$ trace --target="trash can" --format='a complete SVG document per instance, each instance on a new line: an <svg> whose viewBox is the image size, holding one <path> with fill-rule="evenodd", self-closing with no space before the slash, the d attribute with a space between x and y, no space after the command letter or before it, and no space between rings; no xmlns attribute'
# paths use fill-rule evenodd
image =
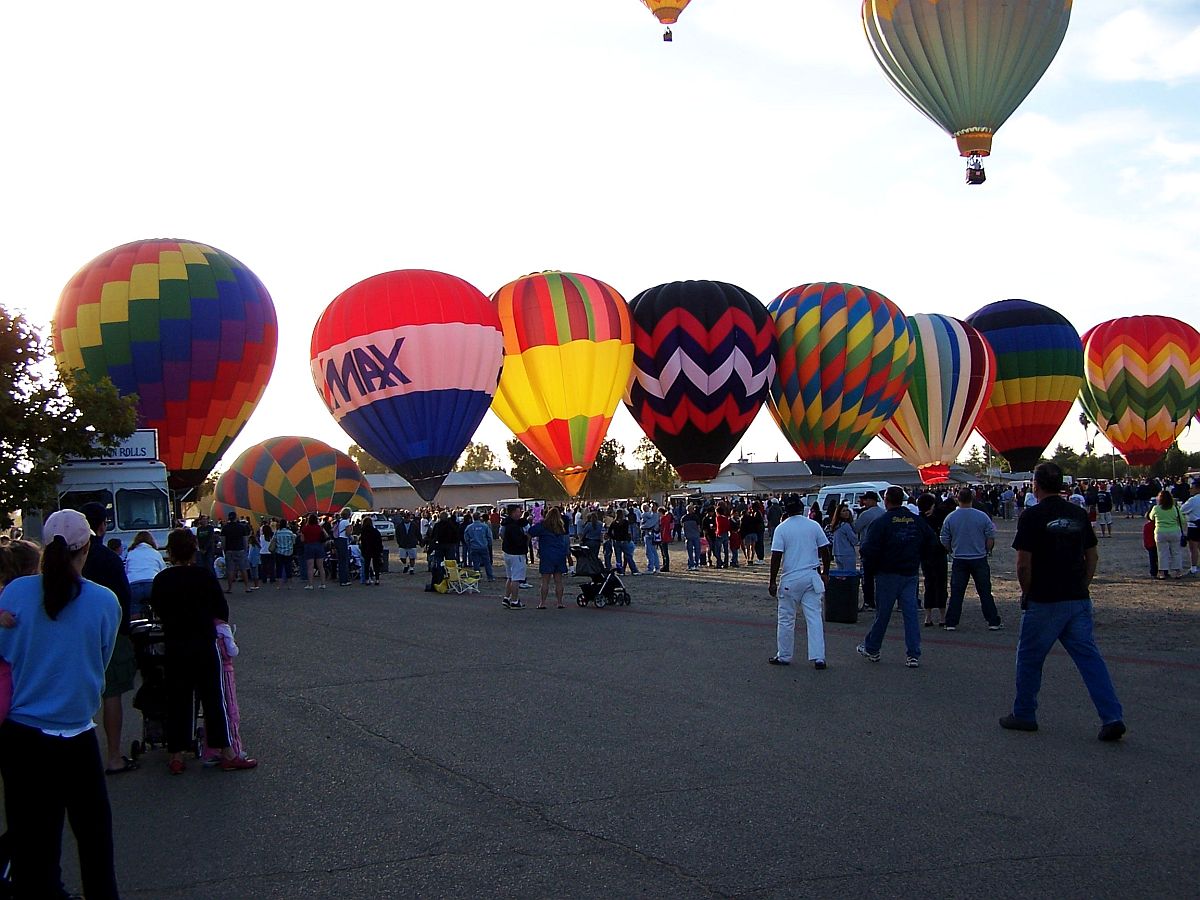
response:
<svg viewBox="0 0 1200 900"><path fill-rule="evenodd" d="M855 624L858 620L859 598L861 578L861 573L853 570L834 570L829 573L825 599L825 622Z"/></svg>
<svg viewBox="0 0 1200 900"><path fill-rule="evenodd" d="M389 549L385 547L382 550L380 564L381 573L389 573Z"/></svg>

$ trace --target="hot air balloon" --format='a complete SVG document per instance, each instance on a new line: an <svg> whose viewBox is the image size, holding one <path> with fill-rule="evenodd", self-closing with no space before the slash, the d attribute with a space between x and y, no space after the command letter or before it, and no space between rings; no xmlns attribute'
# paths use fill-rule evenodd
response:
<svg viewBox="0 0 1200 900"><path fill-rule="evenodd" d="M407 479L422 498L432 500L476 430L491 403L503 361L503 340L494 305L480 291L456 276L425 270L400 270L374 276L349 287L331 302L315 325L311 343L311 371L318 391L335 419L360 447Z"/></svg>
<svg viewBox="0 0 1200 900"><path fill-rule="evenodd" d="M910 386L892 418L881 428L880 437L917 468L924 484L933 484L948 480L950 466L958 458L991 394L996 376L996 356L981 334L968 324L948 316L919 314L907 318L917 348Z"/></svg>
<svg viewBox="0 0 1200 900"><path fill-rule="evenodd" d="M908 387L916 351L905 315L886 297L867 288L837 283L802 284L778 296L769 307L779 342L779 362L767 404L782 431L815 475L839 476L895 412Z"/></svg>
<svg viewBox="0 0 1200 900"><path fill-rule="evenodd" d="M643 4L647 7L660 23L666 26L663 37L664 41L669 42L673 41L673 34L669 26L676 23L683 10L688 6L691 0L642 0Z"/></svg>
<svg viewBox="0 0 1200 900"><path fill-rule="evenodd" d="M504 337L505 365L492 407L497 415L574 497L579 491L606 435L615 408L627 388L633 356L629 310L625 299L609 285L585 275L554 271L526 276L503 286L494 295Z"/></svg>
<svg viewBox="0 0 1200 900"><path fill-rule="evenodd" d="M245 450L218 479L214 491L213 518L222 519L231 511L250 518L276 517L291 520L312 512L324 514L337 512L344 508L370 510L374 503L371 489L359 468L349 456L316 439L288 436L272 438Z"/></svg>
<svg viewBox="0 0 1200 900"><path fill-rule="evenodd" d="M53 322L53 346L60 369L85 371L92 378L109 377L122 395L138 395L139 427L158 429L160 455L169 472L171 488L182 489L198 486L240 432L261 397L272 372L277 346L277 321L273 303L265 287L246 266L228 254L207 245L181 240L143 240L120 246L97 257L77 272L60 295Z"/></svg>
<svg viewBox="0 0 1200 900"><path fill-rule="evenodd" d="M862 18L868 41L879 64L897 89L917 108L956 139L961 156L970 158L967 183L978 184L985 180L981 158L990 155L993 136L1036 85L1056 55L1068 27L1073 0L863 0Z"/></svg>
<svg viewBox="0 0 1200 900"><path fill-rule="evenodd" d="M1094 327L1083 336L1085 381L1079 397L1089 417L1131 465L1146 466L1156 463L1184 430L1200 402L1200 332L1188 324L1167 316L1133 316L1110 320Z"/></svg>
<svg viewBox="0 0 1200 900"><path fill-rule="evenodd" d="M1011 299L990 303L974 313L965 320L981 333L996 353L996 383L990 399L976 425L981 436L1008 461L1013 471L1027 472L1032 470L1066 419L1083 382L1083 347L1075 327L1059 313L1045 306L1022 299Z"/></svg>
<svg viewBox="0 0 1200 900"><path fill-rule="evenodd" d="M634 349L633 373L625 404L645 433L685 481L711 481L755 417L765 399L776 368L777 341L773 321L760 301L741 287L716 281L686 281L660 285L640 293L630 304Z"/></svg>

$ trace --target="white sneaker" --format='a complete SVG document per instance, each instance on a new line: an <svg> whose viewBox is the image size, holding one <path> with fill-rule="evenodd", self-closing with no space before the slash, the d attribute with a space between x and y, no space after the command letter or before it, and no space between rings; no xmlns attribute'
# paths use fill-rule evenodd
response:
<svg viewBox="0 0 1200 900"><path fill-rule="evenodd" d="M304 585L304 590L314 590L313 585L309 584Z"/></svg>
<svg viewBox="0 0 1200 900"><path fill-rule="evenodd" d="M1200 567L1192 566L1190 569L1190 574L1195 575L1200 574Z"/></svg>

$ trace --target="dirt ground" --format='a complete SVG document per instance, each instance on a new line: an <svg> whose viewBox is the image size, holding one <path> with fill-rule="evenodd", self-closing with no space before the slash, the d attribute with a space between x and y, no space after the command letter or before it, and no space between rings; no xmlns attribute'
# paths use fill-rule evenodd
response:
<svg viewBox="0 0 1200 900"><path fill-rule="evenodd" d="M1111 538L1099 538L1100 563L1093 587L1097 639L1105 653L1177 653L1180 661L1200 662L1200 576L1164 582L1150 579L1147 554L1142 545L1141 520L1116 517ZM773 619L776 605L766 592L768 565L687 572L683 542L671 544L672 571L666 574L624 578L636 605L641 608L689 610ZM1015 574L1015 552L1011 547L1016 522L997 520L997 540L991 563L993 590L1001 614L1014 637L1020 621L1019 589ZM960 633L984 628L973 586L968 587ZM637 552L638 565L644 565L644 554ZM530 577L536 583L536 566Z"/></svg>

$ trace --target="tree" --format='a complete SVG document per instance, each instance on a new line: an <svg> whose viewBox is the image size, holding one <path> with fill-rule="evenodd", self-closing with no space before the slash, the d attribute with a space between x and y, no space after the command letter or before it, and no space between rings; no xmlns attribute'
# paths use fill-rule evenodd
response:
<svg viewBox="0 0 1200 900"><path fill-rule="evenodd" d="M489 446L483 443L472 442L468 446L456 466L455 471L481 471L502 470L498 459Z"/></svg>
<svg viewBox="0 0 1200 900"><path fill-rule="evenodd" d="M0 514L19 509L38 509L54 506L61 459L66 456L96 457L133 433L137 424L137 396L121 397L109 378L93 379L82 372L49 373L49 352L38 333L21 314L11 314L0 306L0 456L5 461L0 473Z"/></svg>
<svg viewBox="0 0 1200 900"><path fill-rule="evenodd" d="M966 457L959 460L959 464L969 472L975 475L983 475L987 467L986 460L984 453L979 445L973 445Z"/></svg>
<svg viewBox="0 0 1200 900"><path fill-rule="evenodd" d="M510 474L518 483L521 496L528 498L565 499L566 494L560 483L532 452L515 437L505 445L513 465Z"/></svg>
<svg viewBox="0 0 1200 900"><path fill-rule="evenodd" d="M623 463L625 450L624 446L611 437L602 442L583 488L583 496L596 499L628 496L632 488L628 470Z"/></svg>
<svg viewBox="0 0 1200 900"><path fill-rule="evenodd" d="M1055 448L1051 461L1058 465L1064 473L1073 476L1077 474L1080 464L1080 456L1071 448L1063 444L1058 444Z"/></svg>
<svg viewBox="0 0 1200 900"><path fill-rule="evenodd" d="M393 472L390 468L369 454L359 445L352 443L349 449L348 454L363 474L385 474Z"/></svg>
<svg viewBox="0 0 1200 900"><path fill-rule="evenodd" d="M677 484L677 474L674 468L665 458L654 444L646 437L642 437L633 453L634 457L643 465L636 478L636 492L642 496L649 496L671 490Z"/></svg>

